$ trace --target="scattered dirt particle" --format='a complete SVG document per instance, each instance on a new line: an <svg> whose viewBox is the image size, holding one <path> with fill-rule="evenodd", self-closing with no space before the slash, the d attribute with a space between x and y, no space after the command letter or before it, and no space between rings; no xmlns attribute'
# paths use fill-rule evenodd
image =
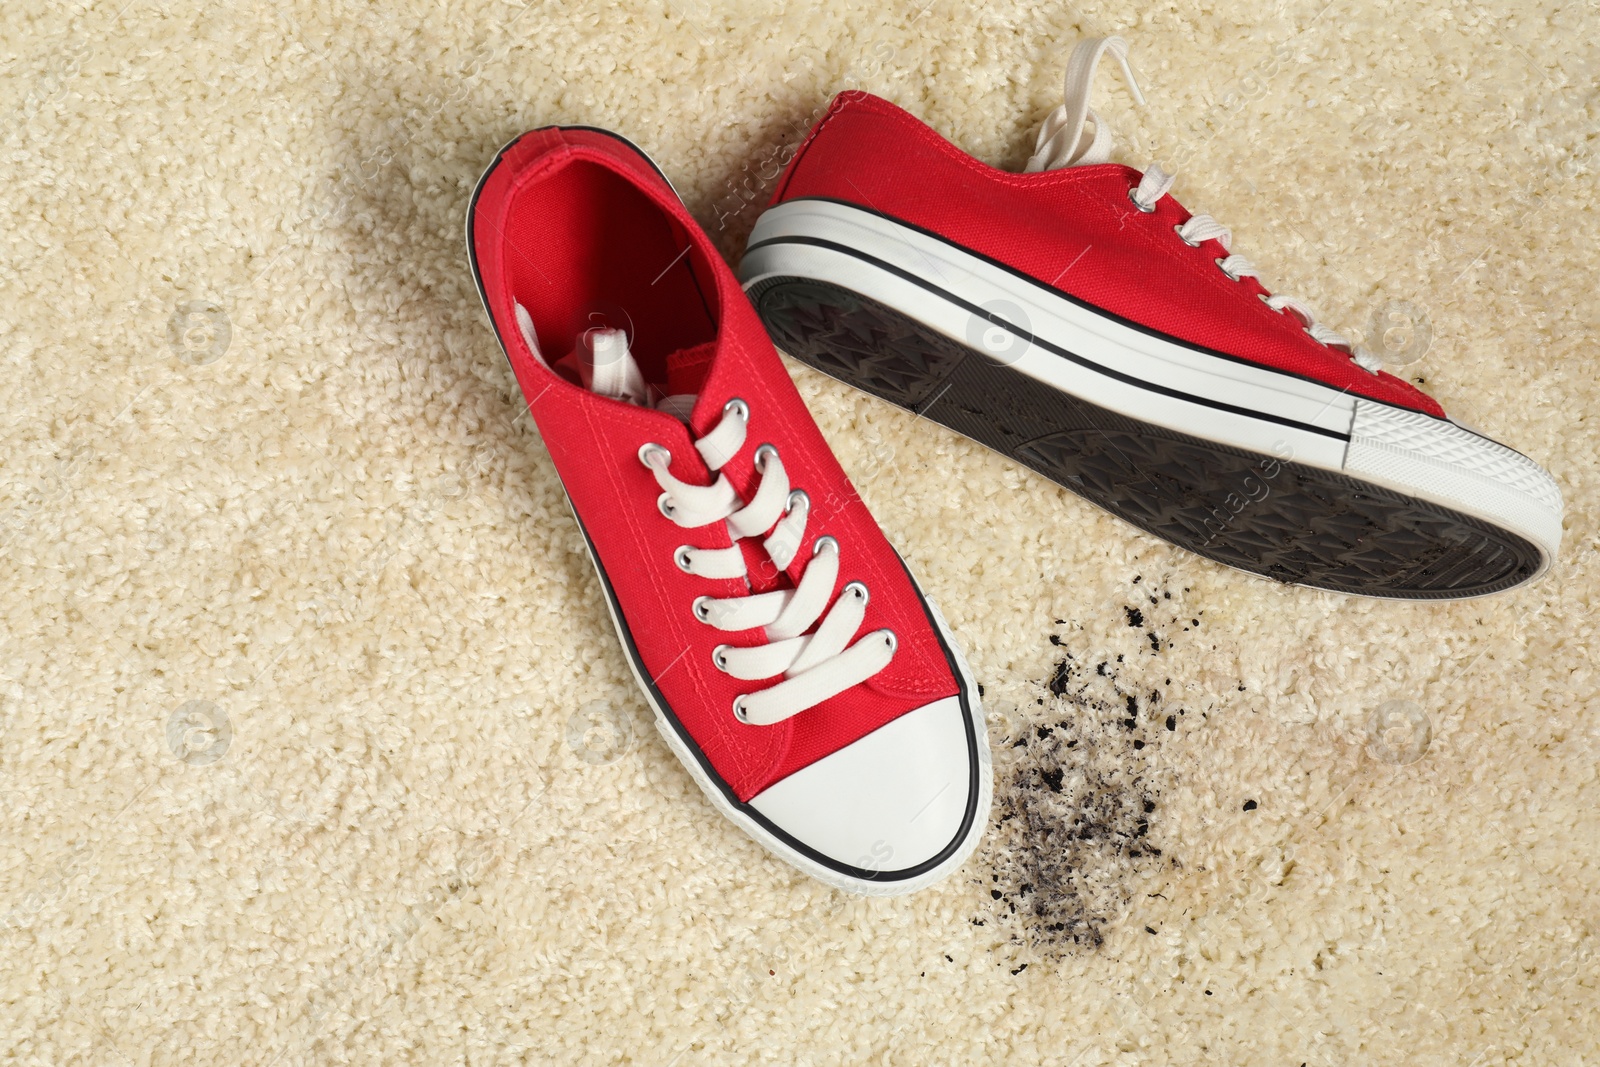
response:
<svg viewBox="0 0 1600 1067"><path fill-rule="evenodd" d="M1186 713L1169 691L1160 714L1156 710L1174 678L1155 676L1144 648L1155 654L1175 645L1161 636L1197 627L1203 612L1182 603L1190 591L1135 577L1141 604L1123 606L1127 628L1117 628L1103 660L1084 660L1070 650L1083 627L1056 619L1065 630L1045 635L1062 657L1045 680L1037 681L1036 699L1016 698L1027 718L1008 746L996 751L995 830L985 840L984 910L971 924L992 927L1003 940L996 947L1025 946L1033 958L1056 959L1099 950L1136 895L1158 887L1150 881L1184 864L1163 846L1165 821L1158 813L1158 798L1171 785L1174 763L1156 758L1160 743L1176 732L1177 719ZM1164 722L1167 730L1141 731L1139 725L1140 693L1148 693L1146 710L1150 723ZM1021 958L1001 959L996 962L1020 970Z"/></svg>
<svg viewBox="0 0 1600 1067"><path fill-rule="evenodd" d="M1070 670L1068 662L1064 660L1058 663L1048 686L1051 693L1058 697L1064 694L1070 681Z"/></svg>
<svg viewBox="0 0 1600 1067"><path fill-rule="evenodd" d="M1049 695L1042 705L1019 699L1032 718L1019 734L1026 744L1004 750L1009 754L996 767L996 828L985 840L985 911L974 924L994 927L1011 945L1023 946L1047 960L1096 951L1105 943L1110 926L1121 919L1137 893L1146 892L1148 878L1181 865L1164 848L1157 799L1171 779L1171 767L1154 761L1156 744L1138 734L1138 692L1150 691L1156 680L1138 675L1138 656L1118 664L1114 654L1091 671L1075 671L1066 659L1057 664L1048 680L1036 684ZM1123 630L1130 645L1144 640L1142 632ZM1010 969L1021 960L997 959Z"/></svg>

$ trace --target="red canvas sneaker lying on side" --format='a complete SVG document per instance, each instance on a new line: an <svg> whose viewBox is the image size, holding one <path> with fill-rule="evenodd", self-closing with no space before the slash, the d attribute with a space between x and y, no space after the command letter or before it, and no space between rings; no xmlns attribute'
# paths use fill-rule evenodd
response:
<svg viewBox="0 0 1600 1067"><path fill-rule="evenodd" d="M533 130L503 149L481 179L468 214L468 248L482 299L556 467L598 573L624 650L670 746L719 810L778 856L832 885L867 894L901 894L932 883L959 866L982 835L991 793L989 755L976 690L950 634L866 509L828 448L733 276L656 167L627 140L593 128Z"/></svg>
<svg viewBox="0 0 1600 1067"><path fill-rule="evenodd" d="M1208 215L1192 214L1168 194L1172 175L1109 163L1109 134L1086 104L1095 67L1108 50L1127 69L1125 43L1111 38L1081 43L1068 63L1065 103L1048 118L1026 173L1002 172L972 159L904 111L868 93L842 93L800 147L751 237L739 274L773 338L788 353L848 383L945 424L1017 460L1143 529L1218 562L1286 582L1379 597L1441 599L1489 594L1525 583L1545 570L1559 549L1563 504L1556 483L1534 461L1447 418L1439 405L1314 318L1304 304L1266 291L1248 260L1230 251L1230 232Z"/></svg>

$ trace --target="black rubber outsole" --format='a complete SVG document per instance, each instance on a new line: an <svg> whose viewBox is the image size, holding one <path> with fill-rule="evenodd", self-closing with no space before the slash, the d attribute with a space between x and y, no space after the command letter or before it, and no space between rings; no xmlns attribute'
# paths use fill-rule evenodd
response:
<svg viewBox="0 0 1600 1067"><path fill-rule="evenodd" d="M1520 584L1536 574L1542 557L1536 545L1513 533L1476 518L1345 475L1215 443L1111 412L1035 380L876 301L835 285L794 277L771 277L747 291L775 343L788 354L850 385L949 427L1056 482L1135 526L1206 558L1274 580L1357 595L1426 600L1483 596Z"/></svg>

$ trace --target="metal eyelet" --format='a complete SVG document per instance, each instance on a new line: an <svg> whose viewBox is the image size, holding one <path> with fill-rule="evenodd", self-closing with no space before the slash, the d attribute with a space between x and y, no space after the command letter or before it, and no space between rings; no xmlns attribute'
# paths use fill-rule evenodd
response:
<svg viewBox="0 0 1600 1067"><path fill-rule="evenodd" d="M697 620L703 623L710 623L709 609L706 603L713 598L706 596L700 596L693 601L692 608L693 613Z"/></svg>
<svg viewBox="0 0 1600 1067"><path fill-rule="evenodd" d="M887 629L880 631L889 649L891 656L897 649L897 638L893 630Z"/></svg>
<svg viewBox="0 0 1600 1067"><path fill-rule="evenodd" d="M798 505L803 504L809 511L810 503L810 499L808 494L802 489L793 489L790 493L787 499L785 510L785 514L793 512Z"/></svg>
<svg viewBox="0 0 1600 1067"><path fill-rule="evenodd" d="M758 472L764 473L766 463L768 458L777 458L779 454L777 447L769 443L764 443L757 448L753 457L753 465Z"/></svg>
<svg viewBox="0 0 1600 1067"><path fill-rule="evenodd" d="M727 673L727 656L730 646L723 644L719 644L712 651L712 660L715 667L720 671Z"/></svg>
<svg viewBox="0 0 1600 1067"><path fill-rule="evenodd" d="M1174 232L1184 243L1190 247L1199 247L1203 242L1192 241L1183 235L1181 231L1183 224L1178 224L1173 227Z"/></svg>
<svg viewBox="0 0 1600 1067"><path fill-rule="evenodd" d="M845 585L841 591L841 595L851 595L861 601L864 608L871 598L866 586L861 581L851 581Z"/></svg>
<svg viewBox="0 0 1600 1067"><path fill-rule="evenodd" d="M687 545L682 545L677 548L674 553L674 561L679 568L686 573L692 573L691 569L691 561L688 555L694 551L693 546Z"/></svg>
<svg viewBox="0 0 1600 1067"><path fill-rule="evenodd" d="M641 463L648 468L651 466L647 458L652 452L659 451L665 455L666 465L670 466L672 453L663 446L654 442L647 442L640 447L637 454Z"/></svg>
<svg viewBox="0 0 1600 1067"><path fill-rule="evenodd" d="M742 723L749 724L748 713L744 706L745 695L741 694L734 699L732 707L735 718Z"/></svg>
<svg viewBox="0 0 1600 1067"><path fill-rule="evenodd" d="M658 509L664 517L672 520L675 507L670 500L669 494L662 492L658 498Z"/></svg>
<svg viewBox="0 0 1600 1067"><path fill-rule="evenodd" d="M1234 282L1238 282L1242 281L1242 276L1233 273L1229 271L1223 266L1224 258L1216 258L1213 262L1224 275Z"/></svg>
<svg viewBox="0 0 1600 1067"><path fill-rule="evenodd" d="M737 412L742 420L748 423L750 416L750 410L748 405L743 399L737 398L733 398L725 403L723 410L725 415Z"/></svg>
<svg viewBox="0 0 1600 1067"><path fill-rule="evenodd" d="M839 551L839 546L837 541L832 535L824 535L817 538L813 545L813 556L819 555L825 546L831 546L836 555Z"/></svg>
<svg viewBox="0 0 1600 1067"><path fill-rule="evenodd" d="M1129 189L1128 198L1141 213L1150 214L1154 213L1156 209L1154 205L1147 207L1140 202L1137 198L1137 187Z"/></svg>

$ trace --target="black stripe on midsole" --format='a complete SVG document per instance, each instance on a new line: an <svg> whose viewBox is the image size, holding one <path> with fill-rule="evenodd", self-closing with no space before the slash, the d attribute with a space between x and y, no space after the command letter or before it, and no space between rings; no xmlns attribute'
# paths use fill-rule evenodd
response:
<svg viewBox="0 0 1600 1067"><path fill-rule="evenodd" d="M1348 434L1190 394L1146 381L1103 366L1051 343L1024 329L924 279L871 255L825 239L803 236L786 236L769 239L748 245L746 254L765 247L784 244L810 245L848 255L899 277L1050 352L1092 371L1132 386L1184 401L1348 442Z"/></svg>
<svg viewBox="0 0 1600 1067"><path fill-rule="evenodd" d="M1312 376L1283 368L1266 365L1174 336L1094 305L982 252L950 240L937 232L872 207L839 198L823 196L806 196L784 201L780 206L800 202L813 202L837 205L890 222L968 255L1013 277L1031 288L1063 300L1138 332L1207 356L1330 389L1328 383ZM1358 394L1361 400L1446 422L1451 420L1386 400Z"/></svg>

